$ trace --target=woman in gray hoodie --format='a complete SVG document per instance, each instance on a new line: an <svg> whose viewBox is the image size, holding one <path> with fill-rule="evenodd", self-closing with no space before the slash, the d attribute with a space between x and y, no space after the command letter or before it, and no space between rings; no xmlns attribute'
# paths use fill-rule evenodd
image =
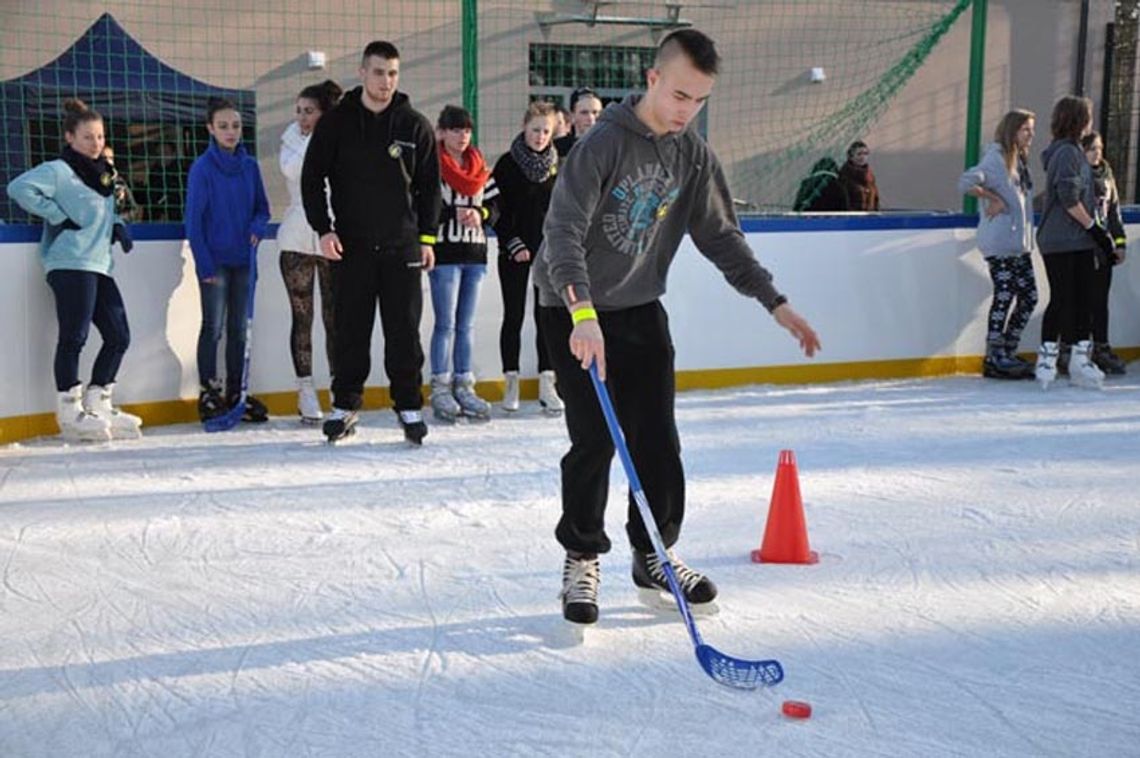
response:
<svg viewBox="0 0 1140 758"><path fill-rule="evenodd" d="M1042 339L1036 367L1036 377L1043 387L1048 387L1056 377L1060 342L1072 345L1068 367L1071 384L1099 389L1105 376L1092 360L1089 333L1095 270L1114 255L1115 245L1108 231L1096 222L1096 204L1091 168L1079 144L1080 138L1090 130L1092 119L1092 102L1086 97L1065 96L1054 105L1051 122L1052 141L1042 155L1046 173L1045 202L1037 240L1045 265L1050 286L1050 301L1043 316Z"/></svg>
<svg viewBox="0 0 1140 758"><path fill-rule="evenodd" d="M982 373L987 377L1016 379L1033 378L1033 366L1017 357L1017 348L1023 330L1037 304L1037 290L1030 252L1034 249L1033 237L1032 182L1027 162L1030 145L1034 136L1035 114L1027 110L1015 109L1005 114L996 127L993 143L988 146L981 162L963 173L958 182L959 191L982 199L985 205L978 224L977 244L988 265L994 292L988 319L987 344Z"/></svg>

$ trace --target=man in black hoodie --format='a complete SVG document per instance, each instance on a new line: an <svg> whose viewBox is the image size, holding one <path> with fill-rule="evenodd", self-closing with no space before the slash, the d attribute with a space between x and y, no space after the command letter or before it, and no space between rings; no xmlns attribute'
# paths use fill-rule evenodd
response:
<svg viewBox="0 0 1140 758"><path fill-rule="evenodd" d="M333 410L324 425L324 432L331 442L352 433L362 401L363 389L371 367L370 348L378 300L385 341L384 361L394 407L408 441L420 445L427 432L422 416L422 368L424 360L419 329L423 303L421 277L434 266L433 248L440 209L440 172L432 123L411 107L408 96L398 91L399 53L391 42L373 41L364 49L360 71L362 85L346 93L338 106L321 118L314 130L304 162L300 184L307 221L320 236L321 254L333 261L334 316L338 325L334 345Z"/></svg>
<svg viewBox="0 0 1140 758"><path fill-rule="evenodd" d="M809 358L820 348L817 334L773 286L771 274L758 263L739 228L725 176L712 149L689 126L713 90L719 57L710 38L688 28L671 33L659 47L654 67L647 74L647 93L610 106L569 156L553 193L534 274L540 297L540 320L563 400L571 447L562 461L562 516L554 534L566 551L563 569L562 611L567 621L589 624L597 620L598 555L611 549L604 522L613 445L586 370L595 362L602 379L609 373L609 388L649 503L681 588L694 608L713 602L718 591L711 580L685 565L672 550L682 527L685 483L674 416L674 360L667 316L660 302L671 263L686 232L738 292L756 299L798 342ZM668 591L665 574L636 508L631 507L626 529L633 552L632 581L651 596Z"/></svg>

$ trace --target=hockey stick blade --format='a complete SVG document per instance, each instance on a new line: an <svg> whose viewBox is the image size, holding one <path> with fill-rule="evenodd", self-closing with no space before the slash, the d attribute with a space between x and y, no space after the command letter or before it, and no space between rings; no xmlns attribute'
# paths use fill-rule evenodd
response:
<svg viewBox="0 0 1140 758"><path fill-rule="evenodd" d="M207 419L203 422L204 430L210 433L230 430L239 424L245 412L245 398L243 394L241 398L235 406L225 413L215 417Z"/></svg>
<svg viewBox="0 0 1140 758"><path fill-rule="evenodd" d="M679 584L643 489L611 401L604 385L599 376L596 363L589 367L589 374L616 450L620 458L641 519L663 569L669 587L694 645L696 656L703 670L717 683L737 689L752 690L760 686L773 686L783 680L784 674L781 664L774 660L752 661L730 657L703 642L687 600Z"/></svg>

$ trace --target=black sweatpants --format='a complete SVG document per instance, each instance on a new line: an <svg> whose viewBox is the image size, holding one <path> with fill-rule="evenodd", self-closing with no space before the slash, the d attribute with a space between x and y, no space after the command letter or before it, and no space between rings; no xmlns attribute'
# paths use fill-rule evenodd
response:
<svg viewBox="0 0 1140 758"><path fill-rule="evenodd" d="M343 260L331 262L335 329L333 359L335 370L332 383L333 404L337 409L358 410L362 404L364 386L371 369L370 347L378 302L384 338L384 366L390 385L390 393L396 410L413 410L422 408L422 370L424 359L419 330L423 304L421 267L409 267L406 261L419 256L417 252L356 245L342 239Z"/></svg>
<svg viewBox="0 0 1140 758"><path fill-rule="evenodd" d="M1112 280L1113 265L1109 262L1096 269L1093 275L1093 287L1091 311L1091 331L1093 342L1107 344L1109 328L1109 296Z"/></svg>
<svg viewBox="0 0 1140 758"><path fill-rule="evenodd" d="M666 547L678 540L684 513L685 483L674 413L675 386L674 352L665 311L658 301L626 310L598 312L606 347L607 387L628 444L632 459ZM573 324L566 308L541 308L539 314L559 391L565 403L565 419L572 446L561 462L562 515L554 534L566 550L588 553L606 553L612 547L603 527L614 447L588 373L570 351L568 341ZM647 553L653 549L631 494L626 527L631 546Z"/></svg>
<svg viewBox="0 0 1140 758"><path fill-rule="evenodd" d="M1042 342L1057 341L1071 344L1088 339L1091 325L1091 307L1094 283L1094 254L1092 250L1042 254L1050 287L1050 299L1044 314L1042 324Z"/></svg>

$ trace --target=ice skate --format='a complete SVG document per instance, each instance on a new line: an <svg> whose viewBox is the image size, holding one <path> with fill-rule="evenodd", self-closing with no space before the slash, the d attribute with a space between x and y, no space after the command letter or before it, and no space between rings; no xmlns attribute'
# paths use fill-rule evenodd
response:
<svg viewBox="0 0 1140 758"><path fill-rule="evenodd" d="M644 553L634 549L632 564L632 578L638 589L639 599L647 606L660 610L676 610L676 602L668 585L663 566L654 551ZM679 586L690 606L690 610L696 615L709 615L717 612L716 599L718 591L712 580L685 565L673 550L669 549L667 554Z"/></svg>
<svg viewBox="0 0 1140 758"><path fill-rule="evenodd" d="M458 405L463 416L473 420L482 421L491 420L491 404L477 395L474 388L475 382L474 374L465 373L456 376L453 388L454 398Z"/></svg>
<svg viewBox="0 0 1140 758"><path fill-rule="evenodd" d="M77 384L69 390L57 393L57 419L62 438L67 441L77 442L82 441L108 441L112 436L109 420L91 413L83 405L83 388L81 384Z"/></svg>
<svg viewBox="0 0 1140 758"><path fill-rule="evenodd" d="M517 412L519 409L519 375L518 371L509 371L504 374L505 387L503 399L501 404L504 411L511 412Z"/></svg>
<svg viewBox="0 0 1140 758"><path fill-rule="evenodd" d="M1013 380L1019 380L1025 378L1028 364L1015 357L1008 349L1004 342L997 344L991 344L987 346L987 352L983 362L983 376L990 378Z"/></svg>
<svg viewBox="0 0 1140 758"><path fill-rule="evenodd" d="M201 423L225 413L228 409L222 394L221 383L217 380L211 380L208 384L200 388L198 403L198 412Z"/></svg>
<svg viewBox="0 0 1140 758"><path fill-rule="evenodd" d="M1107 376L1117 376L1126 374L1126 365L1123 359L1113 352L1109 344L1105 343L1095 343L1093 347L1092 360L1101 371Z"/></svg>
<svg viewBox="0 0 1140 758"><path fill-rule="evenodd" d="M312 376L297 378L298 394L298 412L302 423L308 425L320 424L323 419L323 414L312 378Z"/></svg>
<svg viewBox="0 0 1140 758"><path fill-rule="evenodd" d="M600 565L597 555L567 551L563 564L561 597L563 619L574 625L591 625L597 622L598 616L597 598L600 581Z"/></svg>
<svg viewBox="0 0 1140 758"><path fill-rule="evenodd" d="M405 439L413 446L421 446L428 433L427 427L423 420L423 416L420 410L401 410L396 412L399 423L404 433Z"/></svg>
<svg viewBox="0 0 1140 758"><path fill-rule="evenodd" d="M564 404L557 392L555 371L550 370L540 372L539 379L539 402L545 414L553 416L561 416L564 409Z"/></svg>
<svg viewBox="0 0 1140 758"><path fill-rule="evenodd" d="M1075 386L1091 389L1102 389L1105 375L1092 359L1092 342L1083 339L1072 347L1069 365L1070 383Z"/></svg>
<svg viewBox="0 0 1140 758"><path fill-rule="evenodd" d="M323 424L322 430L330 444L335 444L355 434L358 421L358 412L334 407Z"/></svg>
<svg viewBox="0 0 1140 758"><path fill-rule="evenodd" d="M258 423L262 423L267 422L269 417L267 408L264 403L254 396L247 394L244 400L244 407L241 419L243 422ZM233 409L241 400L241 395L240 390L229 394L227 401L228 408Z"/></svg>
<svg viewBox="0 0 1140 758"><path fill-rule="evenodd" d="M83 406L91 414L107 421L112 439L136 439L141 437L142 419L138 416L123 411L113 406L112 399L114 384L109 384L102 387L94 385L89 386L85 392Z"/></svg>
<svg viewBox="0 0 1140 758"><path fill-rule="evenodd" d="M436 420L448 423L455 423L462 411L460 406L452 392L451 378L449 373L433 374L431 381L431 391L430 400L433 416Z"/></svg>
<svg viewBox="0 0 1140 758"><path fill-rule="evenodd" d="M1035 371L1035 378L1043 389L1047 390L1057 378L1058 344L1056 342L1045 342L1038 348L1038 356Z"/></svg>

